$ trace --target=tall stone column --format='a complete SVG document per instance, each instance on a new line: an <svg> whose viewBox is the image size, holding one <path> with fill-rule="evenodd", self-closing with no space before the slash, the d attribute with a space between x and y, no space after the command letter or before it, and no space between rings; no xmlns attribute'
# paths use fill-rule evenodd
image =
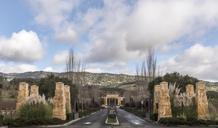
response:
<svg viewBox="0 0 218 128"><path fill-rule="evenodd" d="M67 113L71 113L72 112L71 107L71 103L70 90L70 86L66 85L65 86L65 91L66 105L66 111Z"/></svg>
<svg viewBox="0 0 218 128"><path fill-rule="evenodd" d="M121 106L121 97L118 97L117 100L117 106Z"/></svg>
<svg viewBox="0 0 218 128"><path fill-rule="evenodd" d="M160 89L160 85L155 85L154 88L154 96L153 109L153 113L158 113L159 101Z"/></svg>
<svg viewBox="0 0 218 128"><path fill-rule="evenodd" d="M190 84L189 83L186 87L186 94L187 96L192 98L192 96L193 98L195 94L194 91L194 85Z"/></svg>
<svg viewBox="0 0 218 128"><path fill-rule="evenodd" d="M168 84L167 82L161 82L160 85L160 89L159 102L158 117L159 120L161 118L172 117L171 106L169 93Z"/></svg>
<svg viewBox="0 0 218 128"><path fill-rule="evenodd" d="M30 96L38 96L39 94L39 87L36 85L32 85L30 91Z"/></svg>
<svg viewBox="0 0 218 128"><path fill-rule="evenodd" d="M208 119L209 115L208 108L208 101L207 97L206 92L205 82L201 81L197 83L196 84L196 95L197 111L197 115L198 119L202 119L204 120Z"/></svg>
<svg viewBox="0 0 218 128"><path fill-rule="evenodd" d="M16 111L18 111L22 105L26 102L27 98L29 95L29 87L28 83L22 82L20 84L19 82L19 87L17 99L16 106Z"/></svg>
<svg viewBox="0 0 218 128"><path fill-rule="evenodd" d="M195 97L194 86L195 85L188 84L186 87L186 91L187 99L186 103L183 105L188 106L193 105L193 98Z"/></svg>
<svg viewBox="0 0 218 128"><path fill-rule="evenodd" d="M104 97L104 105L107 106L107 97Z"/></svg>
<svg viewBox="0 0 218 128"><path fill-rule="evenodd" d="M66 120L66 104L65 91L65 87L63 83L61 82L57 82L56 84L55 95L53 99L53 118L57 118L62 120Z"/></svg>

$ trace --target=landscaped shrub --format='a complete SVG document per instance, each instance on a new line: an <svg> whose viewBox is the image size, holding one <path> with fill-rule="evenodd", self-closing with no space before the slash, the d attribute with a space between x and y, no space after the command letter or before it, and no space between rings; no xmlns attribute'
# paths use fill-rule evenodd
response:
<svg viewBox="0 0 218 128"><path fill-rule="evenodd" d="M176 125L187 124L186 120L182 118L161 118L158 122L165 125Z"/></svg>
<svg viewBox="0 0 218 128"><path fill-rule="evenodd" d="M39 121L43 120L47 120L52 118L52 106L48 104L39 103L37 104L26 104L21 107L19 111L19 118L25 120L39 120Z"/></svg>
<svg viewBox="0 0 218 128"><path fill-rule="evenodd" d="M158 113L151 113L150 115L150 119L154 121L157 121L158 119Z"/></svg>
<svg viewBox="0 0 218 128"><path fill-rule="evenodd" d="M4 125L3 124L3 119L4 119L3 115L0 115L0 126Z"/></svg>
<svg viewBox="0 0 218 128"><path fill-rule="evenodd" d="M205 126L210 125L218 125L218 121L208 120L198 120L193 118L193 119L186 120L183 118L161 118L159 121L159 123L169 126L172 125L191 125L189 126L196 125L207 125Z"/></svg>

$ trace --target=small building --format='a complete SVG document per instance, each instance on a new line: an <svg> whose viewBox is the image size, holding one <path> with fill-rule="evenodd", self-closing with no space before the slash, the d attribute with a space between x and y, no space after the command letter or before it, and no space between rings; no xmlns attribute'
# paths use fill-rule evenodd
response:
<svg viewBox="0 0 218 128"><path fill-rule="evenodd" d="M107 95L102 97L103 102L102 107L112 106L116 106L119 107L124 105L124 97L121 96L117 94L107 94Z"/></svg>

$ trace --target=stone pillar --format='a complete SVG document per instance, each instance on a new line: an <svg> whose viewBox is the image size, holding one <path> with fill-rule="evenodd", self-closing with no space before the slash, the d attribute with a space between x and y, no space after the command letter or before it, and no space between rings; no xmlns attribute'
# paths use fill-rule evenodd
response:
<svg viewBox="0 0 218 128"><path fill-rule="evenodd" d="M107 97L105 97L106 105L107 107L108 103L109 102Z"/></svg>
<svg viewBox="0 0 218 128"><path fill-rule="evenodd" d="M160 89L159 102L158 115L158 119L162 118L171 117L172 117L171 106L169 93L168 84L167 82L161 82L160 85Z"/></svg>
<svg viewBox="0 0 218 128"><path fill-rule="evenodd" d="M153 109L153 113L158 113L159 101L160 89L160 85L155 85L154 88L154 96Z"/></svg>
<svg viewBox="0 0 218 128"><path fill-rule="evenodd" d="M66 104L65 91L65 87L63 83L61 82L57 82L56 84L55 95L53 99L53 118L57 118L62 120L66 120Z"/></svg>
<svg viewBox="0 0 218 128"><path fill-rule="evenodd" d="M118 97L117 100L117 106L121 106L121 97Z"/></svg>
<svg viewBox="0 0 218 128"><path fill-rule="evenodd" d="M71 101L70 90L70 86L66 85L65 86L65 91L66 105L66 111L67 113L71 113L72 112L71 107Z"/></svg>
<svg viewBox="0 0 218 128"><path fill-rule="evenodd" d="M209 115L208 108L208 102L206 92L205 82L201 81L199 82L197 82L196 85L196 95L197 111L197 115L198 119L202 119L204 120L208 119Z"/></svg>
<svg viewBox="0 0 218 128"><path fill-rule="evenodd" d="M194 85L188 84L186 87L186 92L187 96L191 98L194 97L195 93L194 92Z"/></svg>
<svg viewBox="0 0 218 128"><path fill-rule="evenodd" d="M29 87L28 83L22 82L20 84L19 82L19 87L17 99L16 106L16 111L18 111L21 106L26 102L27 98L29 95Z"/></svg>
<svg viewBox="0 0 218 128"><path fill-rule="evenodd" d="M36 85L32 85L30 91L30 96L38 96L39 94L39 87Z"/></svg>
<svg viewBox="0 0 218 128"><path fill-rule="evenodd" d="M104 105L107 106L107 97L104 97Z"/></svg>

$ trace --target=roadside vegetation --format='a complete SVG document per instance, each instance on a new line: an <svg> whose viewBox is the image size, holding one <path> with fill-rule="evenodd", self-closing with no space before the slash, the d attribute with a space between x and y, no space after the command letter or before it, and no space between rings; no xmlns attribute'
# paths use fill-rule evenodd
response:
<svg viewBox="0 0 218 128"><path fill-rule="evenodd" d="M149 87L148 88L152 98L153 99L154 90L154 86L159 84L160 82L165 81L169 83L170 97L172 114L172 118L168 118L160 119L159 122L160 123L167 125L213 125L218 124L217 118L218 98L218 93L214 91L211 91L207 92L208 101L209 107L209 120L203 121L205 120L197 120L197 111L196 113L197 108L195 104L195 100L193 98L191 102L186 101L189 100L187 99L185 93L185 88L187 84L193 84L195 89L195 85L197 81L198 83L198 79L195 78L187 75L179 75L181 74L174 72L176 73L173 73L167 74L162 77L158 77L149 83ZM157 113L151 113L151 119L157 121ZM179 101L181 100L174 98L177 96L175 95L180 95L184 98L181 99L184 101ZM185 104L181 104L180 102L184 103Z"/></svg>

